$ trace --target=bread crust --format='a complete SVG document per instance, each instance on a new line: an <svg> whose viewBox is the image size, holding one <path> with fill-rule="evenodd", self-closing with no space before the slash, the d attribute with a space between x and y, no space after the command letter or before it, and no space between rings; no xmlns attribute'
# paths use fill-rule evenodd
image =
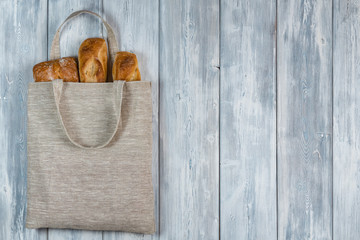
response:
<svg viewBox="0 0 360 240"><path fill-rule="evenodd" d="M128 52L118 52L116 55L112 70L112 72L113 80L117 80L136 81L140 81L141 79L140 71L139 71L137 58L135 54Z"/></svg>
<svg viewBox="0 0 360 240"><path fill-rule="evenodd" d="M51 81L55 79L63 79L64 82L79 82L78 68L77 66L76 59L72 57L64 57L64 58L43 62L36 64L33 68L33 76L35 82L47 82Z"/></svg>
<svg viewBox="0 0 360 240"><path fill-rule="evenodd" d="M106 82L107 76L107 58L108 60L107 52L107 48L105 40L101 38L90 38L85 40L84 40L80 46L78 54L79 60L79 66L80 82Z"/></svg>

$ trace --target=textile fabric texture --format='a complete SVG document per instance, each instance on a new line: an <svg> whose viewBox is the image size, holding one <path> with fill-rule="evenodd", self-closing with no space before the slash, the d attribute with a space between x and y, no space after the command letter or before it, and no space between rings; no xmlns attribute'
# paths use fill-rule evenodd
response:
<svg viewBox="0 0 360 240"><path fill-rule="evenodd" d="M155 232L154 207L154 197L152 181L152 114L151 83L146 81L113 83L74 83L58 81L39 83L30 83L28 90L28 120L27 149L28 153L27 206L26 228L62 228L96 230L123 231L149 234ZM110 138L118 126L117 132L107 146L99 148L89 148L93 146L99 146ZM70 139L82 146L83 148L72 143ZM121 117L118 125L117 116ZM59 104L57 109L56 98Z"/></svg>

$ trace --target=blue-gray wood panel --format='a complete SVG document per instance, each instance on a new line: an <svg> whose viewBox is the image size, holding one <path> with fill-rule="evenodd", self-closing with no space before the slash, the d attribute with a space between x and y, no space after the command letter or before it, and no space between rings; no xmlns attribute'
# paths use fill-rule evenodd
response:
<svg viewBox="0 0 360 240"><path fill-rule="evenodd" d="M334 240L355 240L360 239L360 104L360 18L359 11L360 5L360 1L340 0L334 0L334 17L333 42L334 66L333 84L334 88L333 109L333 122L334 144L333 152L334 170L333 176L334 190L334 207L333 211L334 221Z"/></svg>
<svg viewBox="0 0 360 240"><path fill-rule="evenodd" d="M63 1L47 0L1 0L0 5L0 125L0 239L94 239L282 239L360 239L359 186L359 100L359 34L359 2L351 0L316 1L302 0L247 0L153 1L67 0ZM102 14L115 29L121 50L131 51L137 54L143 79L153 81L153 176L156 204L157 231L154 236L115 232L46 229L36 230L25 229L26 205L26 113L27 83L32 81L32 66L47 59L51 42L57 27L70 13L80 9L88 9ZM107 36L99 20L91 16L81 16L65 26L61 41L62 56L76 56L79 45L86 37Z"/></svg>
<svg viewBox="0 0 360 240"><path fill-rule="evenodd" d="M208 240L219 239L219 95L219 0L202 0L196 1L190 0L166 1L160 1L160 103L159 107L160 115L160 230L161 239L204 239Z"/></svg>
<svg viewBox="0 0 360 240"><path fill-rule="evenodd" d="M278 170L277 174L278 186L278 239L332 239L332 233L332 23L332 6L331 1L323 0L316 1L300 0L277 0L277 21L278 25L277 40L277 160Z"/></svg>
<svg viewBox="0 0 360 240"><path fill-rule="evenodd" d="M32 81L32 69L33 65L42 60L46 59L46 38L47 4L46 0L14 1L0 1L0 50L1 54L0 61L0 176L0 239L8 240L17 239L46 239L47 230L34 230L25 228L26 206L27 148L26 125L27 113L27 91L28 83Z"/></svg>
<svg viewBox="0 0 360 240"><path fill-rule="evenodd" d="M276 0L250 0L230 1L222 0L221 5L221 23L220 27L221 53L220 61L221 65L220 114L220 180L221 206L220 210L221 234L221 239L263 239L272 240L277 238L276 197L276 56Z"/></svg>

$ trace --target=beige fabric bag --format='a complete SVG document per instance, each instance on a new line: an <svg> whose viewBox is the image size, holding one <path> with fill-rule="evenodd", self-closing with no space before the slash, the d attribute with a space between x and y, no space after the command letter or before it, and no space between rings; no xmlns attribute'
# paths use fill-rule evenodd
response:
<svg viewBox="0 0 360 240"><path fill-rule="evenodd" d="M60 79L50 82L30 83L28 91L28 132L27 136L28 164L27 211L26 228L61 228L122 231L152 234L155 230L154 209L154 198L152 182L152 114L151 83L145 81L133 82L117 81L105 83L78 83L64 82ZM117 43L110 26L97 14L86 11L72 13L66 21L82 13L90 13L101 18L107 28L110 53L112 58L117 50ZM59 39L60 26L52 45L51 59L60 58Z"/></svg>

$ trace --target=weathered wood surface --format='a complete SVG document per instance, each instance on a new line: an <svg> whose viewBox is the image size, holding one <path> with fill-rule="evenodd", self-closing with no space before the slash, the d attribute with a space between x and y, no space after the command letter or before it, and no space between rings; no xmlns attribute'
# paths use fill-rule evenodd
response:
<svg viewBox="0 0 360 240"><path fill-rule="evenodd" d="M317 1L297 0L279 0L277 4L278 19L277 48L277 161L278 169L278 239L332 239L332 23L332 6L331 1L321 0Z"/></svg>
<svg viewBox="0 0 360 240"><path fill-rule="evenodd" d="M277 239L276 198L276 61L276 0L242 0L240 1L221 1L221 62L220 121L220 167L221 216L221 239Z"/></svg>
<svg viewBox="0 0 360 240"><path fill-rule="evenodd" d="M159 150L158 109L159 95L158 95L159 75L158 71L159 67L159 1L137 0L118 1L108 0L103 0L103 15L106 21L113 27L118 39L119 47L120 51L129 51L135 53L137 56L142 79L143 80L152 82L153 122L153 181L155 197L155 212L157 232L153 235L148 235L117 232L103 232L103 240L110 240L155 239L159 239L159 158Z"/></svg>
<svg viewBox="0 0 360 240"><path fill-rule="evenodd" d="M19 1L0 1L0 50L1 54L0 61L0 239L46 239L47 230L33 230L25 228L26 208L27 144L26 131L27 127L26 123L27 115L27 91L28 83L32 81L32 66L36 63L46 58L46 36L47 32L46 27L47 15L47 4L46 0L39 1L33 0L27 1L21 0Z"/></svg>
<svg viewBox="0 0 360 240"><path fill-rule="evenodd" d="M79 47L82 41L90 37L102 37L102 23L95 17L87 14L83 14L73 19L64 26L60 36L60 44L61 56L73 56L77 57ZM71 0L60 1L54 0L48 0L48 10L49 14L48 21L48 57L50 54L51 44L56 31L60 25L72 12L85 9L95 12L102 15L102 0L91 1ZM70 239L75 240L102 240L102 231L65 230L61 229L48 229L48 240L66 240Z"/></svg>
<svg viewBox="0 0 360 240"><path fill-rule="evenodd" d="M334 240L340 240L345 239L354 240L360 238L360 149L360 54L360 17L359 13L360 1L350 1L334 0L334 28L333 32L334 40L334 69L333 84L334 88L333 121L334 145L333 151L334 171L333 175L334 191Z"/></svg>
<svg viewBox="0 0 360 240"><path fill-rule="evenodd" d="M219 239L219 78L219 1L211 0L160 1L160 119L160 225L161 239Z"/></svg>
<svg viewBox="0 0 360 240"><path fill-rule="evenodd" d="M106 240L125 239L328 239L360 239L359 187L360 139L359 111L358 102L360 50L359 46L360 2L351 0L324 1L290 0L153 1L69 0L62 1L50 0L2 0L0 4L0 80L0 239L75 239ZM26 113L27 83L32 81L32 67L35 63L46 60L55 31L62 21L72 12L81 9L88 9L103 15L115 29L121 50L137 53L143 79L152 81L153 105L153 176L156 204L157 231L154 236L115 232L44 229L32 230L25 228L26 206ZM106 36L105 30L94 16L80 16L65 26L61 39L61 56L76 56L80 43L88 37Z"/></svg>

